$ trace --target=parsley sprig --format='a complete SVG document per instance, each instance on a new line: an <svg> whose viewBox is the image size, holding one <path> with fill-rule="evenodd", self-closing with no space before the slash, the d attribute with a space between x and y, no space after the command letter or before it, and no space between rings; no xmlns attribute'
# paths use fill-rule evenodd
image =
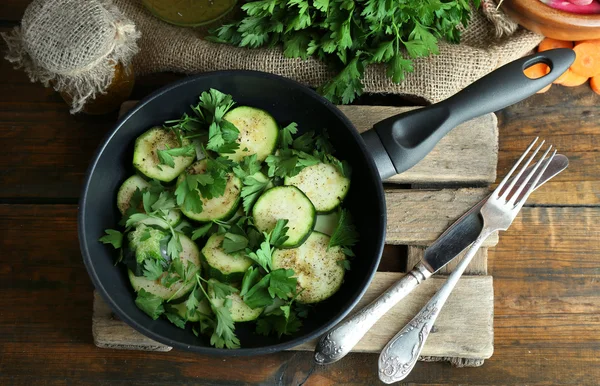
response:
<svg viewBox="0 0 600 386"><path fill-rule="evenodd" d="M237 21L221 26L212 32L211 40L243 47L254 48L281 43L286 57L306 59L310 56L314 56L332 65L339 72L332 79L321 86L318 91L334 102L349 103L362 93L365 66L372 64L384 64L387 68L387 75L397 84L404 79L407 73L413 71L413 59L439 53L438 42L441 38L454 44L460 42L461 26L466 26L470 18L471 7L469 1L425 1L403 2L384 0L258 0L245 3L241 8L244 12ZM480 0L474 0L475 7L479 7Z"/></svg>

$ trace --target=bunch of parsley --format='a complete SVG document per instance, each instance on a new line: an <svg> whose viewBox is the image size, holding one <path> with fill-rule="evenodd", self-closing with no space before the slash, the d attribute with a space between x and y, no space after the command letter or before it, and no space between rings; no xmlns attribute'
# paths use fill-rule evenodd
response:
<svg viewBox="0 0 600 386"><path fill-rule="evenodd" d="M349 103L363 91L362 80L365 66L371 64L386 64L387 74L395 83L401 82L407 72L413 72L412 59L439 53L437 40L442 39L458 44L460 37L460 26L466 26L470 17L470 4L468 0L426 0L420 1L398 0L259 0L248 2L241 7L245 14L239 21L224 25L212 32L211 40L251 48L279 45L283 46L285 56L305 59L312 55L330 64L338 74L318 89L326 97L335 102ZM475 7L479 6L480 0L473 0Z"/></svg>

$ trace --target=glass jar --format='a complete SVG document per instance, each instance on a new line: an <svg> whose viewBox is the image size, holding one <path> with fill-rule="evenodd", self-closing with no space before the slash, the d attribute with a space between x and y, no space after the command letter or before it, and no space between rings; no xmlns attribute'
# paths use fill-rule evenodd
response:
<svg viewBox="0 0 600 386"><path fill-rule="evenodd" d="M233 9L238 0L142 0L142 2L155 16L168 23L180 26L191 27L204 25L212 22L224 16Z"/></svg>

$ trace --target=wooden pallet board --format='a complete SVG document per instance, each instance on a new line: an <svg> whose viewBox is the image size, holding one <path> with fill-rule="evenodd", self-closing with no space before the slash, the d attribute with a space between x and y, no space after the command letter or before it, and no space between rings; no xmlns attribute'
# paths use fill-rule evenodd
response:
<svg viewBox="0 0 600 386"><path fill-rule="evenodd" d="M489 188L475 188L466 186L486 186L495 181L498 149L497 122L495 114L489 114L459 126L444 138L429 155L413 168L402 174L391 178L385 182L408 184L424 189L400 189L389 184L385 191L388 221L386 237L386 244L408 245L408 269L420 260L426 246L430 244L458 218L489 193ZM487 276L487 249L482 248L466 271L471 275L463 278L446 304L422 353L423 360L445 360L463 365L480 365L493 353L493 282L491 276ZM384 316L353 350L359 352L379 352L392 336L410 320L444 282L443 274L449 274L458 262L454 260L437 275L427 281ZM116 318L97 292L94 298L93 330L94 342L98 347L155 351L169 351L171 347L156 342L139 333ZM412 108L378 106L339 106L360 132L370 129L374 123ZM371 285L353 313L374 299L404 274L396 272L377 272ZM315 342L307 342L293 350L313 350ZM498 236L494 235L486 241L485 247L490 247L498 244ZM137 101L123 103L121 114L133 107Z"/></svg>
<svg viewBox="0 0 600 386"><path fill-rule="evenodd" d="M435 329L428 339L421 356L452 357L468 359L487 359L493 354L493 285L491 276L465 276L460 281L441 312L435 325ZM445 281L443 277L434 276L415 289L410 295L386 314L365 336L352 351L358 352L380 352L387 342L418 312ZM95 294L94 304L93 327L94 343L100 347L119 349L136 349L150 351L169 351L171 347L152 341L117 319L99 295ZM402 273L378 272L368 290L353 312L358 310L372 301L396 281L402 277ZM314 350L315 342L311 341L294 348L294 350Z"/></svg>

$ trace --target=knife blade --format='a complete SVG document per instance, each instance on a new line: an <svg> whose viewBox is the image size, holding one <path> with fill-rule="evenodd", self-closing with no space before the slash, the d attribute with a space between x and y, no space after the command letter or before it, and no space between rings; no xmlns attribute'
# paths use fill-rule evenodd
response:
<svg viewBox="0 0 600 386"><path fill-rule="evenodd" d="M432 244L427 248L421 261L432 273L436 272L452 260L473 243L480 233L483 227L483 222L479 212L481 208L488 199L488 195L457 220ZM544 172L537 184L534 190L537 189L547 181L568 167L569 162L567 157L561 154L557 154ZM528 173L524 172L521 178L523 180ZM536 165L531 165L527 171L531 170ZM529 185L522 191L527 191ZM533 177L530 181L535 180Z"/></svg>

